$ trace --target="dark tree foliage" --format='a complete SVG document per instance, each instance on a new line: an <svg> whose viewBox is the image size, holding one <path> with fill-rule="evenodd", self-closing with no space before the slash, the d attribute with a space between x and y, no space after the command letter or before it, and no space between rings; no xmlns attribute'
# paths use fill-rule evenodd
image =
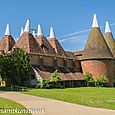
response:
<svg viewBox="0 0 115 115"><path fill-rule="evenodd" d="M24 51L24 50L18 48L16 49L12 52L9 54L0 55L0 74L3 80L5 80L6 84L8 85L12 84L17 85L25 85L23 86L27 85L27 84L30 79L30 67L31 69L29 62L29 54Z"/></svg>

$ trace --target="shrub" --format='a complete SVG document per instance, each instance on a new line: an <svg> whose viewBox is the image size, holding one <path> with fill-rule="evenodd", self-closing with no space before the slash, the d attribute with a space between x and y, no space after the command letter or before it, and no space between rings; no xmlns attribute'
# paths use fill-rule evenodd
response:
<svg viewBox="0 0 115 115"><path fill-rule="evenodd" d="M36 81L35 88L42 88L43 87L43 83L39 81Z"/></svg>
<svg viewBox="0 0 115 115"><path fill-rule="evenodd" d="M50 80L43 80L41 84L39 81L36 83L36 88L60 88L61 87L60 82L60 78L58 74L57 70L53 72L50 78Z"/></svg>
<svg viewBox="0 0 115 115"><path fill-rule="evenodd" d="M102 76L97 77L96 82L96 86L105 87L108 85L108 80L106 76L100 75Z"/></svg>
<svg viewBox="0 0 115 115"><path fill-rule="evenodd" d="M50 81L48 80L43 80L42 83L42 88L50 88Z"/></svg>
<svg viewBox="0 0 115 115"><path fill-rule="evenodd" d="M61 80L58 74L57 70L53 72L50 79L50 87L53 88L60 88L61 86L59 82Z"/></svg>
<svg viewBox="0 0 115 115"><path fill-rule="evenodd" d="M84 75L85 85L88 86L95 86L95 79L94 81L93 77L91 73L87 73Z"/></svg>
<svg viewBox="0 0 115 115"><path fill-rule="evenodd" d="M58 74L57 70L53 72L50 79L50 82L56 82L60 81L60 78Z"/></svg>

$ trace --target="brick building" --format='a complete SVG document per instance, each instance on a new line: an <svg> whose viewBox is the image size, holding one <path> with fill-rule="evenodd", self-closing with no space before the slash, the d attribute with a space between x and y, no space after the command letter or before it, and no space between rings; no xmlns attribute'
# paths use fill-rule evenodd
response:
<svg viewBox="0 0 115 115"><path fill-rule="evenodd" d="M101 75L103 75L107 76L109 81L109 85L112 86L115 82L115 41L111 32L110 29L108 22L106 22L105 34L103 36L99 27L97 19L95 13L92 26L88 40L85 47L84 51L74 51L76 52L65 51L59 42L56 38L53 27L51 27L50 32L50 37L46 38L43 33L41 25L38 25L38 29L37 36L36 36L34 30L31 34L30 29L30 20L27 20L25 27L25 29L21 31L20 37L16 43L11 34L9 25L7 25L5 34L1 41L0 42L0 51L3 52L8 52L15 48L21 48L23 49L30 54L30 64L32 65L33 69L31 73L32 79L32 83L34 83L36 79L40 81L44 80L45 79L50 79L51 74L56 70L57 70L62 82L61 82L63 86L68 87L72 87L81 86L83 82L83 75L87 72L89 72L96 78Z"/></svg>

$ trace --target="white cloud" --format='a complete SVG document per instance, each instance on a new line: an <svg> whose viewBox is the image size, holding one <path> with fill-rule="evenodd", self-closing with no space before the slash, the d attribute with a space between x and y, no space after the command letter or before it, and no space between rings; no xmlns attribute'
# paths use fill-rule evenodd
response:
<svg viewBox="0 0 115 115"><path fill-rule="evenodd" d="M85 38L89 35L82 35L80 36L76 36L64 39L58 41L61 43L61 42L70 41L82 41L84 37Z"/></svg>
<svg viewBox="0 0 115 115"><path fill-rule="evenodd" d="M75 32L61 36L60 38L63 38L71 36L82 33L90 31L90 29L87 29L83 30Z"/></svg>

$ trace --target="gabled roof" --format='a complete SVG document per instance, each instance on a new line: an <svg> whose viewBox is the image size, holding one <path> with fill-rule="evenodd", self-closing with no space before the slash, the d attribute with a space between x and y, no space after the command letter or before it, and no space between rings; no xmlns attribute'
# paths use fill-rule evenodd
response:
<svg viewBox="0 0 115 115"><path fill-rule="evenodd" d="M105 32L104 36L105 40L109 47L114 57L115 57L115 43L114 38L109 26L108 22L106 22Z"/></svg>
<svg viewBox="0 0 115 115"><path fill-rule="evenodd" d="M36 40L31 33L25 32L23 32L23 33L15 45L14 48L21 48L25 50L26 52L31 53L43 53L43 51Z"/></svg>
<svg viewBox="0 0 115 115"><path fill-rule="evenodd" d="M92 26L92 28L90 32L90 34L88 38L88 40L86 44L84 52L82 56L83 59L98 58L109 58L113 57L113 56L104 38L100 30L100 29L97 24L94 26ZM96 21L94 20L98 20L96 19L95 18L95 14L94 16L93 23ZM97 21L96 23L98 23Z"/></svg>

